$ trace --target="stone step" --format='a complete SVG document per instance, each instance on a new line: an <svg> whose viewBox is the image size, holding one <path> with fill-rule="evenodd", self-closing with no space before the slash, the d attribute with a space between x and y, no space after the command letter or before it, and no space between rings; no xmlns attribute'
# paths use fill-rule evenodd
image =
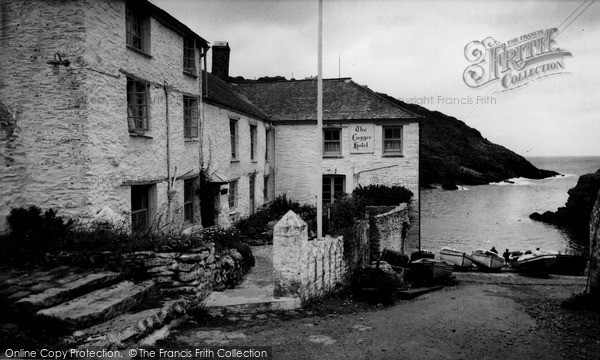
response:
<svg viewBox="0 0 600 360"><path fill-rule="evenodd" d="M207 311L211 312L225 310L229 313L246 314L252 314L272 311L293 310L301 307L301 302L299 298L287 297L273 298L272 291L264 291L264 289L233 289L233 291L213 292L206 298L203 304Z"/></svg>
<svg viewBox="0 0 600 360"><path fill-rule="evenodd" d="M90 327L85 329L76 331L67 339L69 343L77 343L84 347L92 346L106 348L111 348L115 346L119 348L129 345L141 338L156 331L176 319L178 319L185 315L188 305L187 300L167 300L160 307L144 310L134 313L123 314L105 322Z"/></svg>
<svg viewBox="0 0 600 360"><path fill-rule="evenodd" d="M97 290L53 307L41 310L36 313L40 319L52 323L60 324L68 329L79 329L103 322L125 313L130 310L138 306L145 300L157 295L158 289L153 281L147 281L137 284L130 281L123 281L109 287Z"/></svg>
<svg viewBox="0 0 600 360"><path fill-rule="evenodd" d="M76 297L87 293L113 284L119 280L121 276L119 273L111 272L94 273L82 274L74 279L70 278L64 278L64 281L58 280L57 287L50 287L39 293L30 295L15 302L15 304L19 310L30 312L34 312L44 308L48 308L72 299Z"/></svg>

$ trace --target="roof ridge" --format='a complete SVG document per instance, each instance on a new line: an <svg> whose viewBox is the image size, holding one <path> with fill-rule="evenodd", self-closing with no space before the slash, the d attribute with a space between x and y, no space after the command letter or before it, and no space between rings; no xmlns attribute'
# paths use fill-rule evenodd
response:
<svg viewBox="0 0 600 360"><path fill-rule="evenodd" d="M400 109L406 112L407 114L412 115L416 118L422 118L423 116L418 114L399 105L387 99L376 92L370 89L365 85L361 85L357 83L350 79L350 83L356 86L362 90L367 92L372 95L395 107ZM389 97L390 95L385 94Z"/></svg>

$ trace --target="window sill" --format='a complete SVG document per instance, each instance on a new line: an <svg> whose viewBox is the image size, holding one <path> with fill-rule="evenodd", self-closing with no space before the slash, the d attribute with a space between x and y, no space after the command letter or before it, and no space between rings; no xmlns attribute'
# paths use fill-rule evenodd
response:
<svg viewBox="0 0 600 360"><path fill-rule="evenodd" d="M323 155L323 158L343 158L343 156L341 155Z"/></svg>
<svg viewBox="0 0 600 360"><path fill-rule="evenodd" d="M256 160L251 160L251 163L256 164L259 162Z"/></svg>
<svg viewBox="0 0 600 360"><path fill-rule="evenodd" d="M138 137L142 138L153 139L153 137L145 134L146 133L143 133L129 132L130 137Z"/></svg>
<svg viewBox="0 0 600 360"><path fill-rule="evenodd" d="M231 159L230 162L233 163L238 163L241 161L238 159Z"/></svg>
<svg viewBox="0 0 600 360"><path fill-rule="evenodd" d="M231 211L227 214L230 216L234 216L239 214L239 211L237 210L233 210L235 211Z"/></svg>
<svg viewBox="0 0 600 360"><path fill-rule="evenodd" d="M200 141L199 138L185 138L184 141L186 143L195 143Z"/></svg>
<svg viewBox="0 0 600 360"><path fill-rule="evenodd" d="M404 155L402 154L382 154L382 157L404 157Z"/></svg>
<svg viewBox="0 0 600 360"><path fill-rule="evenodd" d="M132 46L128 45L126 45L127 48L149 59L152 59L152 56L144 51L140 49L138 49Z"/></svg>
<svg viewBox="0 0 600 360"><path fill-rule="evenodd" d="M183 73L184 74L193 78L197 79L198 77L197 73L194 71L192 71L186 70L184 68Z"/></svg>

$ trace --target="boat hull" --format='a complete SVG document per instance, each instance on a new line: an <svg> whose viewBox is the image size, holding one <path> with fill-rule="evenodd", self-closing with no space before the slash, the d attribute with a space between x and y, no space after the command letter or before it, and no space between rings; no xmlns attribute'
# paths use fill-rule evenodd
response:
<svg viewBox="0 0 600 360"><path fill-rule="evenodd" d="M409 278L414 282L420 284L442 284L448 282L452 274L454 264L443 261L428 259L420 259L409 264L410 273Z"/></svg>
<svg viewBox="0 0 600 360"><path fill-rule="evenodd" d="M501 257L496 254L490 252L484 251L476 251L472 253L471 257L473 261L481 270L491 272L499 272L505 264L505 260Z"/></svg>
<svg viewBox="0 0 600 360"><path fill-rule="evenodd" d="M552 266L556 263L556 255L537 255L533 256L527 256L518 258L515 263L517 271L524 274L539 275L548 275Z"/></svg>
<svg viewBox="0 0 600 360"><path fill-rule="evenodd" d="M453 249L442 248L440 252L440 259L447 262L454 264L455 269L459 270L463 270L468 268L472 266L473 262L471 258L463 252L458 251Z"/></svg>

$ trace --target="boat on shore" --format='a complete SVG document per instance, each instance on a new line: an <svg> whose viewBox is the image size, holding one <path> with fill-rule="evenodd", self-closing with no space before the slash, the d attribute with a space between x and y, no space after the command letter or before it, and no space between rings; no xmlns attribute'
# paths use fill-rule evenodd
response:
<svg viewBox="0 0 600 360"><path fill-rule="evenodd" d="M421 258L421 259L410 262L409 267L410 280L416 283L423 284L442 284L448 282L452 274L454 264L442 260L438 260L427 258Z"/></svg>
<svg viewBox="0 0 600 360"><path fill-rule="evenodd" d="M465 253L461 251L451 248L447 247L443 247L440 251L440 259L447 262L454 264L455 270L465 270L471 267L473 263L472 258Z"/></svg>
<svg viewBox="0 0 600 360"><path fill-rule="evenodd" d="M489 272L499 272L505 264L504 258L493 252L480 249L472 252L471 257L473 263L477 265L481 270Z"/></svg>
<svg viewBox="0 0 600 360"><path fill-rule="evenodd" d="M547 276L550 272L551 267L555 265L557 259L557 255L553 254L532 253L530 254L526 254L519 257L516 260L512 261L512 265L515 270L521 273L526 274Z"/></svg>
<svg viewBox="0 0 600 360"><path fill-rule="evenodd" d="M587 260L584 256L579 255L557 254L555 263L549 267L549 273L553 274L568 275L575 275L579 276L584 275L585 269L587 265Z"/></svg>

